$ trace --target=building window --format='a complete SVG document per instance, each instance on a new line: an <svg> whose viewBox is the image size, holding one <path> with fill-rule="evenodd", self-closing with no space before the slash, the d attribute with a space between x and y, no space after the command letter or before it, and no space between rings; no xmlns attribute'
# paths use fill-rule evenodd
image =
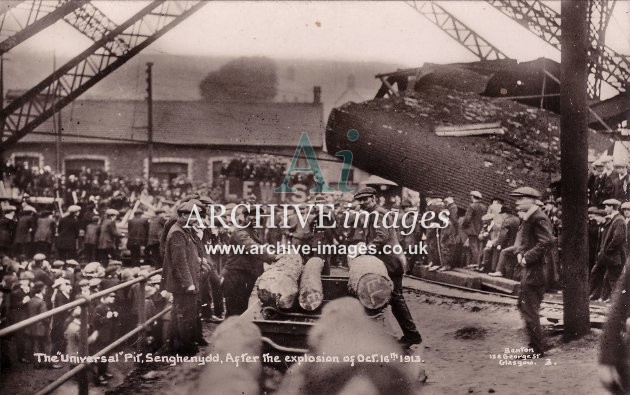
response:
<svg viewBox="0 0 630 395"><path fill-rule="evenodd" d="M64 158L63 166L63 172L66 176L73 175L77 176L81 173L89 169L90 169L92 173L100 171L101 172L109 172L109 160L106 156L98 155L69 155Z"/></svg>
<svg viewBox="0 0 630 395"><path fill-rule="evenodd" d="M165 157L161 158L153 158L153 162L151 168L151 177L156 177L160 182L165 180L169 182L178 177L184 177L192 181L192 166L193 160L189 158L178 158ZM148 159L145 159L145 169L144 174L148 174Z"/></svg>
<svg viewBox="0 0 630 395"><path fill-rule="evenodd" d="M36 167L41 168L43 167L43 155L39 153L33 152L16 152L11 155L10 159L10 163L17 167L28 166L28 168Z"/></svg>

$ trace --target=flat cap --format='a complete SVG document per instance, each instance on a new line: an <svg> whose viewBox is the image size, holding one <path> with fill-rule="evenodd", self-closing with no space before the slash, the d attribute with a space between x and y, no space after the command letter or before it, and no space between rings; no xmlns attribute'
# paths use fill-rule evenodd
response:
<svg viewBox="0 0 630 395"><path fill-rule="evenodd" d="M79 266L79 264L76 260L72 259L66 260L66 265L71 266Z"/></svg>
<svg viewBox="0 0 630 395"><path fill-rule="evenodd" d="M55 280L52 286L52 288L56 288L63 284L70 284L70 281L67 279L63 277L60 277Z"/></svg>
<svg viewBox="0 0 630 395"><path fill-rule="evenodd" d="M198 200L205 206L215 204L214 200L212 199L208 196L202 196L197 199ZM157 213L157 210L156 211Z"/></svg>
<svg viewBox="0 0 630 395"><path fill-rule="evenodd" d="M607 199L602 202L603 205L608 205L617 207L621 205L621 203L619 200L615 199Z"/></svg>
<svg viewBox="0 0 630 395"><path fill-rule="evenodd" d="M34 274L30 271L24 271L20 273L19 279L22 280L34 280Z"/></svg>
<svg viewBox="0 0 630 395"><path fill-rule="evenodd" d="M95 287L100 285L102 281L100 278L92 278L88 280L88 283L90 287Z"/></svg>
<svg viewBox="0 0 630 395"><path fill-rule="evenodd" d="M118 266L118 267L122 266L122 261L116 260L110 260L108 263L108 267L114 266Z"/></svg>
<svg viewBox="0 0 630 395"><path fill-rule="evenodd" d="M327 202L326 198L322 195L316 195L313 200L313 203L316 204L326 204Z"/></svg>
<svg viewBox="0 0 630 395"><path fill-rule="evenodd" d="M21 210L24 212L29 212L36 213L37 211L33 206L27 205Z"/></svg>
<svg viewBox="0 0 630 395"><path fill-rule="evenodd" d="M480 199L482 198L482 194L478 191L471 191L469 195Z"/></svg>
<svg viewBox="0 0 630 395"><path fill-rule="evenodd" d="M12 205L8 205L2 208L3 213L4 212L12 212L16 211L16 207Z"/></svg>
<svg viewBox="0 0 630 395"><path fill-rule="evenodd" d="M630 209L630 202L625 202L621 204L621 209Z"/></svg>
<svg viewBox="0 0 630 395"><path fill-rule="evenodd" d="M53 267L58 267L56 268L63 267L65 264L65 262L61 260L55 260L52 264Z"/></svg>
<svg viewBox="0 0 630 395"><path fill-rule="evenodd" d="M78 284L80 288L81 287L88 286L91 284L89 284L89 280L87 279L81 279Z"/></svg>
<svg viewBox="0 0 630 395"><path fill-rule="evenodd" d="M598 159L593 162L593 166L596 167L603 167L604 165L602 161Z"/></svg>
<svg viewBox="0 0 630 395"><path fill-rule="evenodd" d="M33 285L33 287L31 291L34 294L36 294L43 291L45 287L45 285L44 283L40 281L36 281Z"/></svg>
<svg viewBox="0 0 630 395"><path fill-rule="evenodd" d="M111 209L107 209L105 213L108 216L112 215L116 215L116 217L119 213L118 210L113 209L109 208Z"/></svg>
<svg viewBox="0 0 630 395"><path fill-rule="evenodd" d="M80 212L81 208L80 206L76 205L71 205L68 209L68 211L69 213Z"/></svg>
<svg viewBox="0 0 630 395"><path fill-rule="evenodd" d="M109 265L105 270L105 275L109 275L115 273L119 268L119 266L115 266Z"/></svg>
<svg viewBox="0 0 630 395"><path fill-rule="evenodd" d="M374 188L370 187L364 187L366 188L362 188L354 194L354 199L359 199L376 195L376 191Z"/></svg>
<svg viewBox="0 0 630 395"><path fill-rule="evenodd" d="M197 210L203 211L204 207L204 206L199 200L195 199L191 199L187 201L180 204L177 208L177 212L180 213L189 213L193 211L195 206L197 207Z"/></svg>
<svg viewBox="0 0 630 395"><path fill-rule="evenodd" d="M33 259L36 261L42 261L46 259L46 257L45 255L41 253L38 253L34 255Z"/></svg>
<svg viewBox="0 0 630 395"><path fill-rule="evenodd" d="M529 187L520 187L511 192L510 195L514 197L521 198L525 197L535 199L540 199L542 195L541 194L540 192L533 188Z"/></svg>

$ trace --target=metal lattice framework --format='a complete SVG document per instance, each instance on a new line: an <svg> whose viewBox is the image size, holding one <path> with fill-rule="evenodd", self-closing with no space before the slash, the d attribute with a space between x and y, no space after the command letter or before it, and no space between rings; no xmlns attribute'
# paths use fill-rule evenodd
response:
<svg viewBox="0 0 630 395"><path fill-rule="evenodd" d="M99 39L96 38L105 31L102 26L107 26L106 22L101 21L91 27L86 17L78 24L86 35L92 34L96 41L92 46L68 62L23 95L10 103L0 112L0 117L3 127L0 143L0 150L5 149L33 130L51 116L160 37L206 4L204 1L154 1L126 21L107 33Z"/></svg>
<svg viewBox="0 0 630 395"><path fill-rule="evenodd" d="M604 77L603 60L601 54L605 53L605 37L607 28L615 5L615 1L603 0L589 0L589 6L588 15L590 23L589 30L589 37L591 50L589 52L589 76L588 93L590 98L599 98L601 93L601 84Z"/></svg>
<svg viewBox="0 0 630 395"><path fill-rule="evenodd" d="M53 2L42 0L33 0L18 4L0 16L0 54L4 53L42 30L58 21L62 17L80 7L88 1L86 0L64 0L57 2Z"/></svg>
<svg viewBox="0 0 630 395"><path fill-rule="evenodd" d="M630 60L604 44L604 32L611 14L613 4L604 0L589 0L593 3L589 5L591 12L590 29L591 33L590 70L592 74L589 92L594 98L597 93L598 95L602 80L620 92L626 92L626 86L630 80ZM560 15L554 10L544 4L539 0L485 0L501 12L526 28L549 44L560 50L560 36L561 32Z"/></svg>
<svg viewBox="0 0 630 395"><path fill-rule="evenodd" d="M432 1L406 1L407 4L413 8L419 13L441 29L475 55L482 60L491 60L508 59L509 57L470 28L452 14L436 3Z"/></svg>

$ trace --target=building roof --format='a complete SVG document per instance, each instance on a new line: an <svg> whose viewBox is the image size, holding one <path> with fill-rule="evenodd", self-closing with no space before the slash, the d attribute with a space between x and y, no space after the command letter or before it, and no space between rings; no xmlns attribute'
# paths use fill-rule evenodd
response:
<svg viewBox="0 0 630 395"><path fill-rule="evenodd" d="M302 132L307 132L314 147L323 147L323 110L321 104L305 103L210 103L199 101L155 101L153 107L154 142L159 143L184 145L293 146L297 143ZM147 117L146 102L134 101L90 100L82 100L66 107L61 111L63 143L114 143L124 144L145 143L147 139ZM53 121L49 119L32 133L24 137L20 142L54 142Z"/></svg>

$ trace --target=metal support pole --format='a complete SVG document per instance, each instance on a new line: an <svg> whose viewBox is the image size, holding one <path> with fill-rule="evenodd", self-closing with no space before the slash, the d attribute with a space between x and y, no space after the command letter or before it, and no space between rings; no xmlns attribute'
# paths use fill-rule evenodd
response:
<svg viewBox="0 0 630 395"><path fill-rule="evenodd" d="M576 339L590 332L589 313L588 259L587 209L588 145L588 121L589 109L587 101L588 22L587 18L588 2L580 1L563 0L561 4L562 46L561 57L561 191L563 206L563 230L561 240L562 254L561 258L564 284L563 298L564 306L564 340Z"/></svg>
<svg viewBox="0 0 630 395"><path fill-rule="evenodd" d="M136 302L138 303L138 326L143 327L145 324L146 318L145 301L146 291L145 286L147 282L146 277L137 285L139 286L138 299ZM138 334L138 351L141 352L143 351L145 343L145 335L146 329L142 329Z"/></svg>
<svg viewBox="0 0 630 395"><path fill-rule="evenodd" d="M146 65L147 79L147 127L148 157L147 182L151 176L153 156L153 106L152 83L152 69L153 63L148 61Z"/></svg>
<svg viewBox="0 0 630 395"><path fill-rule="evenodd" d="M89 356L88 334L89 316L88 318L89 303L85 304L81 307L81 317L80 332L79 355L83 357ZM88 369L84 369L79 373L78 382L78 391L79 395L88 395L89 384L88 381Z"/></svg>

